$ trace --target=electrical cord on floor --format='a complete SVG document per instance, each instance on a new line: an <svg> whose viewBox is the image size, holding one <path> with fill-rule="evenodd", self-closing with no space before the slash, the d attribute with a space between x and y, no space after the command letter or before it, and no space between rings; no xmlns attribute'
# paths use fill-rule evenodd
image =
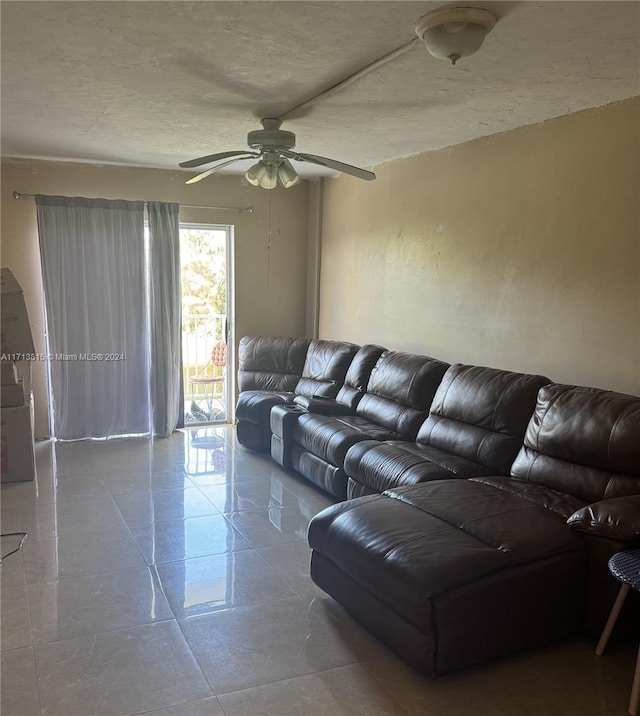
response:
<svg viewBox="0 0 640 716"><path fill-rule="evenodd" d="M2 562L8 557L18 552L22 547L27 537L27 532L14 532L12 533L4 533L0 534L0 538L17 536L21 537L19 545L13 550L7 553L0 556L0 565L2 565Z"/></svg>

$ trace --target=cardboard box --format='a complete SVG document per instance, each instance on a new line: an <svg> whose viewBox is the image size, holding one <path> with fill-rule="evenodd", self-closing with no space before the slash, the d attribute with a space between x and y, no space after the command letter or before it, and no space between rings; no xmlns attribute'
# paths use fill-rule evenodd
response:
<svg viewBox="0 0 640 716"><path fill-rule="evenodd" d="M34 346L22 289L10 269L1 267L0 272L1 331L0 338L1 351L3 355L12 355L11 360L24 360L34 353Z"/></svg>
<svg viewBox="0 0 640 716"><path fill-rule="evenodd" d="M17 367L14 361L6 360L0 360L1 380L1 385L15 385L18 381Z"/></svg>
<svg viewBox="0 0 640 716"><path fill-rule="evenodd" d="M31 397L28 403L19 407L0 408L0 482L11 482L33 480L35 476L35 462L33 432L33 401Z"/></svg>
<svg viewBox="0 0 640 716"><path fill-rule="evenodd" d="M0 407L12 407L23 406L25 403L24 383L21 381L15 384L4 384L0 386Z"/></svg>
<svg viewBox="0 0 640 716"><path fill-rule="evenodd" d="M25 396L29 396L32 391L32 368L31 370L32 363L29 361L19 361L15 363L18 377L18 382L23 382L24 386L24 392Z"/></svg>

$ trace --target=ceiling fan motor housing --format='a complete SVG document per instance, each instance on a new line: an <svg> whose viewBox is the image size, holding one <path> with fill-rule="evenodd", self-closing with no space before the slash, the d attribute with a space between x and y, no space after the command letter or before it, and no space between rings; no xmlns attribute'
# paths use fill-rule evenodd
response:
<svg viewBox="0 0 640 716"><path fill-rule="evenodd" d="M280 120L268 119L264 119L262 122L264 129L251 131L247 136L247 143L251 148L258 149L290 149L294 147L296 138L294 133L279 129L281 123Z"/></svg>

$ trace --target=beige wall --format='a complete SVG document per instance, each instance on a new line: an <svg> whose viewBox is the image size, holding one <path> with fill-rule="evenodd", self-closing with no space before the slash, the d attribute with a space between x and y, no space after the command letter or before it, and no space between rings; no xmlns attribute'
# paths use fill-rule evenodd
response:
<svg viewBox="0 0 640 716"><path fill-rule="evenodd" d="M306 265L307 213L309 185L306 181L291 189L268 191L241 185L239 177L212 177L197 185L187 187L183 182L190 176L186 172L36 161L4 160L2 164L2 223L1 264L11 268L23 287L37 352L44 352L41 276L38 249L35 205L33 199L12 199L12 192L36 193L94 197L173 201L185 204L255 206L254 214L196 209L181 209L180 220L186 222L232 224L235 228L235 335L304 335L306 315ZM33 372L36 407L36 433L39 437L47 435L46 386L44 364L34 364Z"/></svg>
<svg viewBox="0 0 640 716"><path fill-rule="evenodd" d="M325 182L321 271L320 336L327 338L380 343L391 348L429 354L443 359L545 374L556 381L593 385L640 395L640 100L635 99L575 114L377 167L378 180L368 183L345 177Z"/></svg>
<svg viewBox="0 0 640 716"><path fill-rule="evenodd" d="M11 267L24 288L37 351L44 351L41 283L34 200L12 200L12 192L56 194L175 201L185 204L256 205L255 214L182 209L181 221L234 224L236 242L236 334L304 335L313 318L306 305L313 276L307 273L307 236L313 237L313 259L320 257L320 337L379 343L392 348L430 354L451 361L462 361L546 374L554 380L586 384L640 394L640 100L635 99L380 166L374 183L342 177L313 188L311 211L308 185L270 192L241 185L237 177L216 177L186 188L184 172L6 159L2 165L2 224L1 265ZM38 436L47 434L44 365L34 365ZM322 244L316 247L314 232L322 225ZM319 197L324 202L320 213L314 206Z"/></svg>

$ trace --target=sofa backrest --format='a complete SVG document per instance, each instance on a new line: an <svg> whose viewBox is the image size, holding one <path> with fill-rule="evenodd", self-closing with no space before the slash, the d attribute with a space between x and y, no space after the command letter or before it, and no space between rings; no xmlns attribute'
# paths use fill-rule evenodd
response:
<svg viewBox="0 0 640 716"><path fill-rule="evenodd" d="M386 349L378 345L367 344L359 349L355 355L347 372L344 383L338 392L336 399L354 410L367 389L371 373L379 358Z"/></svg>
<svg viewBox="0 0 640 716"><path fill-rule="evenodd" d="M529 375L480 366L454 364L446 372L437 390L427 419L418 431L417 440L483 465L501 475L508 475L512 464L522 445L525 431L535 407L538 393L541 387L550 383L550 379L537 375Z"/></svg>
<svg viewBox="0 0 640 716"><path fill-rule="evenodd" d="M356 414L399 434L408 440L414 440L419 427L425 420L434 395L449 365L434 358L394 351L384 351L372 370L366 392L356 407Z"/></svg>
<svg viewBox="0 0 640 716"><path fill-rule="evenodd" d="M356 344L344 342L314 339L310 341L301 376L294 389L295 394L309 397L318 396L330 398L336 398L338 392L342 386L351 363L359 348Z"/></svg>
<svg viewBox="0 0 640 716"><path fill-rule="evenodd" d="M305 338L279 337L257 337L245 336L240 339L238 357L238 385L241 392L247 390L286 391L293 391L301 376L310 340Z"/></svg>
<svg viewBox="0 0 640 716"><path fill-rule="evenodd" d="M526 431L524 443L512 467L511 473L513 477L534 482L566 494L571 494L589 503L611 498L640 494L640 398L592 388L552 384L540 389L535 410Z"/></svg>

